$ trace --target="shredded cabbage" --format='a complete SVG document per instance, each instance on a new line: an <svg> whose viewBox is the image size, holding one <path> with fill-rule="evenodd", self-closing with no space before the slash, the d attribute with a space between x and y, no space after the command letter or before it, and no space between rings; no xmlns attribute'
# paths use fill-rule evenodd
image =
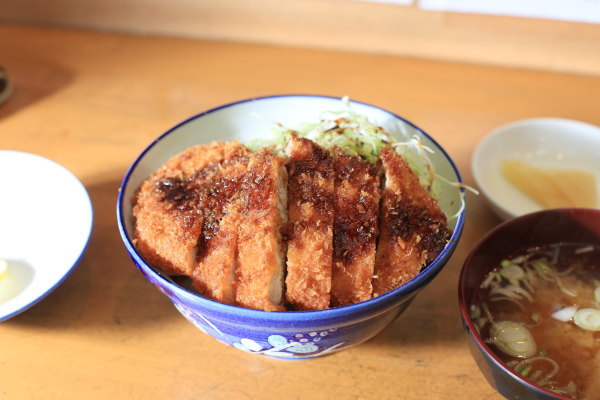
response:
<svg viewBox="0 0 600 400"><path fill-rule="evenodd" d="M391 145L397 141L382 128L370 122L366 116L354 112L349 105L347 98L343 98L346 110L335 112L329 111L322 114L319 122L305 123L293 131L279 124L274 127L272 137L268 139L260 139L251 141L245 144L253 150L263 147L269 147L274 151L283 155L287 141L292 133L311 140L325 148L339 147L348 154L360 156L371 163L375 163L379 154L384 147Z"/></svg>

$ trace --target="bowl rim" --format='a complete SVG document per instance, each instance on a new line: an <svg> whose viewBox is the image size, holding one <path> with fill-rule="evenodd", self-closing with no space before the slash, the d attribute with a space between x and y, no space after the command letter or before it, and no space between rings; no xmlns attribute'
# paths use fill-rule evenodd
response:
<svg viewBox="0 0 600 400"><path fill-rule="evenodd" d="M486 233L473 247L466 258L461 269L459 277L458 292L459 307L462 319L466 327L470 337L474 340L478 347L484 350L486 356L491 360L501 369L517 381L533 390L539 391L546 395L563 400L572 400L572 398L555 393L526 379L507 366L484 341L475 328L471 320L466 293L468 269L471 262L482 246L495 235L506 227L523 221L529 219L536 218L540 215L557 214L570 214L596 212L600 215L600 210L596 209L582 208L575 208L567 208L547 209L525 214L505 221L499 224Z"/></svg>
<svg viewBox="0 0 600 400"><path fill-rule="evenodd" d="M574 130L568 134L575 134L582 135L582 130L594 130L600 132L600 127L586 122L573 119L554 117L533 117L508 122L493 129L481 139L475 148L472 155L470 164L474 180L484 196L492 205L496 209L501 212L503 221L504 220L526 214L520 214L511 207L506 205L496 197L491 196L491 188L484 177L482 169L486 162L482 155L484 150L500 137L505 135L516 128L542 124L566 127ZM533 212L542 211L540 210L531 211Z"/></svg>
<svg viewBox="0 0 600 400"><path fill-rule="evenodd" d="M322 310L304 311L267 311L251 309L222 303L203 297L176 284L157 270L145 262L135 247L125 228L123 208L127 200L123 196L132 174L147 152L160 143L164 138L184 125L204 116L223 109L250 102L282 98L307 98L337 100L341 98L335 96L308 94L278 94L249 98L235 101L211 108L196 114L175 125L150 143L137 157L128 169L119 188L117 203L117 219L119 231L122 239L129 254L138 266L142 266L153 274L160 282L164 286L175 292L196 302L201 302L203 306L212 311L223 314L234 314L246 318L278 322L307 322L325 318L337 318L344 317L350 314L361 314L376 309L381 309L381 313L395 304L395 299L416 294L422 287L436 276L451 256L457 245L463 230L466 213L466 205L458 215L455 227L448 242L440 254L415 277L401 286L382 295L359 303ZM355 100L350 100L350 104L354 103L382 111L416 129L435 145L437 151L441 152L450 165L459 183L462 183L462 178L454 162L443 148L431 136L411 122L385 109L363 102ZM460 187L460 191L464 196L464 189Z"/></svg>

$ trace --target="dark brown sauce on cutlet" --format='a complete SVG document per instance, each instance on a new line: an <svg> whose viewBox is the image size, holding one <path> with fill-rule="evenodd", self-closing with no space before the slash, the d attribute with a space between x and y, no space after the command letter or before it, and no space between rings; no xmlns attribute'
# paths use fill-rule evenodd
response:
<svg viewBox="0 0 600 400"><path fill-rule="evenodd" d="M336 221L334 226L333 247L334 251L333 256L334 261L341 260L346 263L350 263L356 258L365 256L371 249L375 247L375 243L373 240L377 233L376 225L369 227L361 226L358 221L347 222L348 218L344 218L344 221ZM368 224L373 220L377 221L377 218L372 218L367 221Z"/></svg>
<svg viewBox="0 0 600 400"><path fill-rule="evenodd" d="M251 165L243 179L242 183L244 190L244 207L243 212L250 210L264 210L271 207L269 200L274 187L279 183L271 177L273 176L269 171L270 167L274 160L274 156L267 154L263 154L255 156L260 158L263 163Z"/></svg>
<svg viewBox="0 0 600 400"><path fill-rule="evenodd" d="M220 179L211 183L210 190L205 197L204 216L204 221L201 235L198 241L198 245L197 260L201 260L206 256L208 248L207 243L219 233L220 228L220 224L224 216L228 213L227 206L234 203L241 186L241 181L234 179Z"/></svg>
<svg viewBox="0 0 600 400"><path fill-rule="evenodd" d="M206 191L201 202L204 209L204 222L202 235L205 241L209 240L217 234L219 230L219 223L227 212L227 206L230 205L239 192L241 185L241 181L237 179L217 178L206 182Z"/></svg>
<svg viewBox="0 0 600 400"><path fill-rule="evenodd" d="M319 219L328 218L333 218L333 206L332 208L333 197L331 193L324 194L321 188L313 183L302 180L298 183L302 185L295 186L290 191L290 198L297 199L298 204L307 203L311 203L316 211L322 217Z"/></svg>
<svg viewBox="0 0 600 400"><path fill-rule="evenodd" d="M420 251L427 251L428 257L427 263L434 259L444 246L449 234L444 217L440 215L433 214L426 208L408 204L398 204L387 211L390 217L388 226L384 227L390 234L391 239L398 237L403 240L407 241L416 236L421 239L415 244Z"/></svg>
<svg viewBox="0 0 600 400"><path fill-rule="evenodd" d="M313 142L308 139L302 138L297 138L295 139L305 144L307 146L302 146L300 151L290 156L288 163L293 165L293 174L298 175L303 173L312 174L317 172L325 178L333 178L333 171L330 167L332 160L330 153Z"/></svg>
<svg viewBox="0 0 600 400"><path fill-rule="evenodd" d="M221 173L229 166L233 166L238 163L247 164L248 157L236 157L217 163L213 163L207 167L196 172L193 176L186 178L167 178L159 180L155 185L157 191L167 205L167 209L172 209L189 214L195 212L204 214L202 232L198 240L197 249L197 261L205 257L207 248L206 243L218 234L220 222L227 212L227 208L233 201L235 197L239 194L243 179L235 174L228 176Z"/></svg>
<svg viewBox="0 0 600 400"><path fill-rule="evenodd" d="M336 178L335 185L339 186L342 182L347 181L359 191L358 198L353 198L346 201L337 201L334 225L333 250L334 260L341 260L347 263L358 257L362 257L375 247L375 239L378 233L379 195L373 192L380 190L376 166L357 156L351 156L337 149L336 159L334 163Z"/></svg>
<svg viewBox="0 0 600 400"><path fill-rule="evenodd" d="M178 177L168 177L154 182L154 194L163 205L165 211L169 213L182 222L185 237L195 237L195 231L194 226L197 220L197 216L203 211L197 205L201 190L192 180Z"/></svg>
<svg viewBox="0 0 600 400"><path fill-rule="evenodd" d="M166 209L170 210L189 211L194 209L197 207L197 203L199 188L194 183L192 179L188 178L168 177L155 182L155 191L158 195L160 200L165 203Z"/></svg>
<svg viewBox="0 0 600 400"><path fill-rule="evenodd" d="M305 203L311 203L320 216L327 218L333 218L333 193L324 193L323 189L316 183L325 180L334 178L334 171L332 165L332 158L329 152L324 150L307 139L300 138L299 140L309 144L303 147L301 152L292 156L288 161L288 167L289 181L296 183L289 185L289 198L297 200L298 204Z"/></svg>
<svg viewBox="0 0 600 400"><path fill-rule="evenodd" d="M386 224L381 224L388 234L391 240L398 237L405 241L418 237L416 244L417 250L427 252L427 263L433 261L445 245L450 233L447 228L447 222L445 216L429 193L415 180L413 192L406 198L395 199L391 204L382 204L382 208L388 207L387 210L382 209L382 219L387 213ZM402 176L402 168L400 163L393 161L397 154L392 150L384 149L379 157L387 162L388 174L392 176ZM407 170L414 174L410 168L406 165Z"/></svg>

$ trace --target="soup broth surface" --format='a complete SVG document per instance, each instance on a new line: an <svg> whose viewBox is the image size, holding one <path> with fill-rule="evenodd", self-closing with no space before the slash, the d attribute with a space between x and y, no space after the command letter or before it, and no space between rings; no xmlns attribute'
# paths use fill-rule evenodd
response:
<svg viewBox="0 0 600 400"><path fill-rule="evenodd" d="M575 399L600 400L600 298L600 246L576 243L564 243L540 248L529 249L506 259L485 277L481 285L480 299L471 306L471 317L481 336L498 357L516 372L533 382L555 392Z"/></svg>

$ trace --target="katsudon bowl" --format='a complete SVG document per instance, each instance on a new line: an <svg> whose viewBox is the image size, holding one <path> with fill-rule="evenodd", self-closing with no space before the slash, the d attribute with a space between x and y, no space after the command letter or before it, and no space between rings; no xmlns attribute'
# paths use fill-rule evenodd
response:
<svg viewBox="0 0 600 400"><path fill-rule="evenodd" d="M373 337L398 317L408 306L417 293L427 285L444 267L458 243L464 224L464 194L459 185L450 185L445 182L461 183L460 175L452 160L438 143L415 125L388 111L368 104L355 101L343 101L339 98L307 95L282 95L245 100L225 105L200 113L177 125L152 142L133 163L123 179L118 198L117 217L121 236L127 250L138 269L154 286L171 300L177 310L200 330L226 344L247 352L283 359L299 359L315 357L333 353L361 343ZM135 247L132 201L140 184L172 156L191 146L216 141L230 141L236 139L243 143L269 136L277 123L292 129L302 124L319 121L323 112L343 111L348 107L401 140L413 144L416 152L426 148L433 151L427 153L439 179L435 179L434 188L439 204L447 216L451 235L441 253L410 281L387 293L361 303L318 311L261 311L224 304L202 297L193 290L146 262Z"/></svg>

